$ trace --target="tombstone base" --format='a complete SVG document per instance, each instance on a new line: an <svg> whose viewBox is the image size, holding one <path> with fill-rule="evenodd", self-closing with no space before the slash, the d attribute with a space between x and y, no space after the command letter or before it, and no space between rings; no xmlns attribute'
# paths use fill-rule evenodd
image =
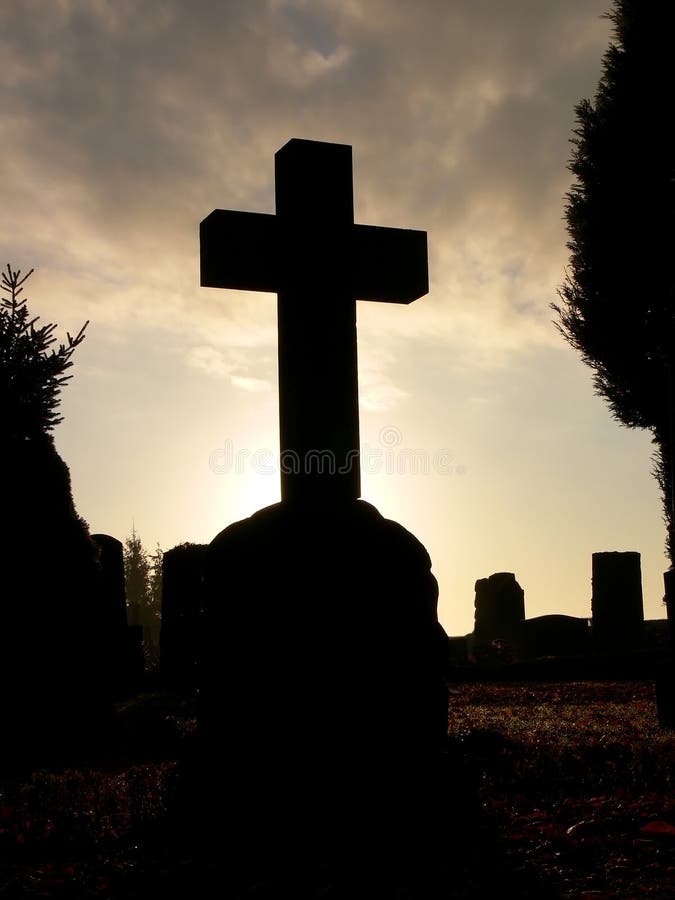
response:
<svg viewBox="0 0 675 900"><path fill-rule="evenodd" d="M447 817L452 804L447 757L447 692L444 676L448 641L437 619L437 585L426 550L414 536L361 500L328 508L284 503L269 507L219 533L210 546L206 562L197 755L193 771L194 788L205 804L235 823L242 855L248 843L260 859L261 849L296 847L318 859L335 853L355 859L378 846L401 861L415 844L417 852L431 852L439 818Z"/></svg>

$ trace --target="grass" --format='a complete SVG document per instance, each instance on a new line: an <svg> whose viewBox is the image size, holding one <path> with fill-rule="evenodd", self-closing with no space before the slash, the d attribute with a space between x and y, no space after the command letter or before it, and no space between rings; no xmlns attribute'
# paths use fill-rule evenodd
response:
<svg viewBox="0 0 675 900"><path fill-rule="evenodd" d="M659 728L652 682L565 683L466 685L452 689L449 708L449 733L459 739L480 738L497 743L501 737L507 743L509 760L513 769L507 779L491 776L491 789L511 793L524 789L545 796L566 795L590 791L634 789L669 792L675 782L675 734Z"/></svg>
<svg viewBox="0 0 675 900"><path fill-rule="evenodd" d="M515 869L531 872L555 887L559 897L675 897L675 733L659 729L652 682L478 684L452 685L449 708L449 734L473 771L484 810L500 831L504 851ZM0 782L0 898L77 896L102 898L137 896L129 886L139 883L145 869L171 877L176 868L190 861L166 855L157 840L177 786L177 759L195 725L192 706L172 695L152 694L121 706L122 737L112 752L75 769L43 770Z"/></svg>
<svg viewBox="0 0 675 900"><path fill-rule="evenodd" d="M560 897L608 898L613 897L675 897L675 733L659 728L653 683L647 682L464 685L452 690L449 713L449 733L465 744L479 774L482 803L501 833L504 845L516 866L524 867L555 887Z"/></svg>

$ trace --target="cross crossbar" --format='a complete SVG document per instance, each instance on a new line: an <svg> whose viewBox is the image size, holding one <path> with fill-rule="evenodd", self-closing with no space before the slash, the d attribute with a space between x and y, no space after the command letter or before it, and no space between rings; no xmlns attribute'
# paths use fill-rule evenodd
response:
<svg viewBox="0 0 675 900"><path fill-rule="evenodd" d="M276 293L301 287L302 276L286 266L288 236L283 223L274 215L216 209L200 223L201 286ZM349 290L355 299L408 304L428 293L427 234L423 231L353 224L347 253L351 264Z"/></svg>

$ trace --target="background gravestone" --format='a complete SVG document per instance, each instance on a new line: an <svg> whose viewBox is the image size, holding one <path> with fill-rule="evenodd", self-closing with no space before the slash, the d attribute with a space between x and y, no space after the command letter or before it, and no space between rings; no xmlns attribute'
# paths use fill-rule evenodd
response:
<svg viewBox="0 0 675 900"><path fill-rule="evenodd" d="M136 648L138 638L127 623L127 612L124 569L124 550L122 542L112 536L104 534L93 534L92 539L99 549L99 564L101 569L100 594L102 607L103 631L101 652L104 658L110 690L115 699L127 698L139 689L143 674L142 646L140 656L140 668L138 652Z"/></svg>
<svg viewBox="0 0 675 900"><path fill-rule="evenodd" d="M476 581L475 590L474 651L479 654L486 651L493 641L501 640L516 644L519 636L520 625L525 616L524 591L516 580L514 573L501 572Z"/></svg>
<svg viewBox="0 0 675 900"><path fill-rule="evenodd" d="M163 683L174 688L194 689L197 685L198 642L202 608L202 588L207 544L183 544L166 551L163 556L162 573L161 627L160 646L160 671Z"/></svg>
<svg viewBox="0 0 675 900"><path fill-rule="evenodd" d="M592 554L592 628L594 649L604 652L622 652L640 648L643 643L644 619L640 556L639 552L598 552Z"/></svg>
<svg viewBox="0 0 675 900"><path fill-rule="evenodd" d="M115 633L115 639L126 630L127 624L126 599L124 577L124 567L123 546L122 542L110 535L98 533L90 536L99 549L99 560L101 568L101 596L103 612L105 616L108 629ZM120 642L124 642L124 637L120 637Z"/></svg>
<svg viewBox="0 0 675 900"><path fill-rule="evenodd" d="M536 617L521 622L519 634L519 642L521 657L532 658L548 656L581 656L589 651L591 643L590 623L588 619L556 614Z"/></svg>
<svg viewBox="0 0 675 900"><path fill-rule="evenodd" d="M645 620L644 625L644 640L645 648L652 650L658 653L663 653L667 651L672 647L670 622L666 619L657 619L653 620Z"/></svg>

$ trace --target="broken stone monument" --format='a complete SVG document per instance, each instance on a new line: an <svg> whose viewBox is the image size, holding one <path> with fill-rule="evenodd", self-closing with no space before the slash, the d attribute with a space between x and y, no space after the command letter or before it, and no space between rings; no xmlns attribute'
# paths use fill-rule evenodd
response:
<svg viewBox="0 0 675 900"><path fill-rule="evenodd" d="M516 580L514 573L500 572L476 581L475 587L474 651L478 657L488 649L494 641L507 641L515 646L519 637L520 625L525 616L524 591Z"/></svg>
<svg viewBox="0 0 675 900"><path fill-rule="evenodd" d="M643 643L644 619L640 556L638 552L597 552L592 554L592 634L594 649L601 652L624 652L640 648Z"/></svg>
<svg viewBox="0 0 675 900"><path fill-rule="evenodd" d="M437 585L426 550L412 534L360 498L356 300L409 303L428 291L426 233L353 224L352 147L293 139L276 153L276 216L216 210L201 223L201 285L278 293L281 502L227 527L213 540L206 555L197 773L210 773L202 791L216 809L213 772L218 772L220 797L235 828L236 859L277 857L303 866L318 860L373 859L384 852L390 870L424 854L433 856L450 839L438 822L449 821L449 772L444 762L447 721L447 692L443 677L447 639L437 617Z"/></svg>
<svg viewBox="0 0 675 900"><path fill-rule="evenodd" d="M197 687L198 640L202 606L202 588L206 550L208 545L187 543L173 548L163 553L162 574L162 596L160 650L160 673L164 684L173 688L191 690Z"/></svg>

